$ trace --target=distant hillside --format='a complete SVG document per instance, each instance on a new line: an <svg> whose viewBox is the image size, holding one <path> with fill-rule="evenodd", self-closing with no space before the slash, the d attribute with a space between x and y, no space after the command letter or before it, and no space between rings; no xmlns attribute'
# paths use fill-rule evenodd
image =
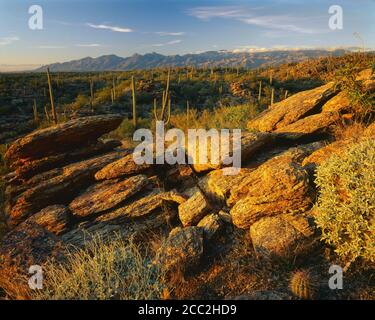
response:
<svg viewBox="0 0 375 320"><path fill-rule="evenodd" d="M138 69L146 69L162 67L181 67L185 66L206 67L217 66L226 67L235 67L239 66L249 68L254 68L280 64L284 63L299 62L307 59L330 56L341 56L349 51L341 49L332 51L315 49L315 50L272 51L249 53L236 53L228 51L212 51L196 54L175 55L167 56L156 53L151 53L143 55L137 54L124 58L114 55L107 55L96 58L87 57L82 59L61 63L57 63L49 65L51 71L68 72L109 71L124 71ZM45 71L47 65L34 70L38 72Z"/></svg>

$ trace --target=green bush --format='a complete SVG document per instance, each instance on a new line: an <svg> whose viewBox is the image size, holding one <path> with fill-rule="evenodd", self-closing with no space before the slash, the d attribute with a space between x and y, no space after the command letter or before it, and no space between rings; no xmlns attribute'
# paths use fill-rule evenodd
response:
<svg viewBox="0 0 375 320"><path fill-rule="evenodd" d="M33 299L50 300L107 300L111 299L120 300L132 300L155 299L161 298L164 288L164 274L156 265L152 263L147 252L142 252L141 248L130 239L125 241L117 237L109 242L105 242L102 238L96 236L86 247L74 252L69 252L65 263L61 264L51 261L44 266L44 274L43 289L33 292Z"/></svg>
<svg viewBox="0 0 375 320"><path fill-rule="evenodd" d="M340 156L334 155L319 167L317 171L316 183L319 189L319 197L316 205L317 213L316 219L317 225L322 229L322 239L329 244L334 246L337 254L345 261L351 263L359 257L366 261L375 262L375 142L372 138L354 145L344 154Z"/></svg>

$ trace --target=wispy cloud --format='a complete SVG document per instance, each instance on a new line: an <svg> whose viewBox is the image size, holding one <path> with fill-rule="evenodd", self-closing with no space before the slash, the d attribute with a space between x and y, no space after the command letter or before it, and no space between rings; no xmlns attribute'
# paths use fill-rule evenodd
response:
<svg viewBox="0 0 375 320"><path fill-rule="evenodd" d="M182 40L178 39L176 40L174 40L164 43L153 44L150 46L155 47L160 47L170 45L178 44L182 42Z"/></svg>
<svg viewBox="0 0 375 320"><path fill-rule="evenodd" d="M121 27L113 26L102 24L96 25L98 24L87 23L86 25L92 28L97 29L109 30L114 32L127 33L133 32L133 30L129 28L125 28Z"/></svg>
<svg viewBox="0 0 375 320"><path fill-rule="evenodd" d="M65 46L55 45L41 45L36 48L43 49L62 49L66 48Z"/></svg>
<svg viewBox="0 0 375 320"><path fill-rule="evenodd" d="M185 32L155 32L155 34L162 36L182 36L186 34Z"/></svg>
<svg viewBox="0 0 375 320"><path fill-rule="evenodd" d="M188 14L202 20L209 20L213 18L219 18L236 20L249 25L253 25L271 30L285 31L304 34L313 34L325 32L325 30L307 27L306 21L314 17L302 17L289 15L263 15L258 11L264 7L258 7L252 8L241 6L213 6L211 7L199 7L193 8L188 11Z"/></svg>
<svg viewBox="0 0 375 320"><path fill-rule="evenodd" d="M74 46L79 47L102 47L102 45L95 43L91 44L77 44Z"/></svg>
<svg viewBox="0 0 375 320"><path fill-rule="evenodd" d="M6 37L0 38L0 46L3 46L11 44L16 41L20 40L19 37L14 36L12 37Z"/></svg>
<svg viewBox="0 0 375 320"><path fill-rule="evenodd" d="M188 14L197 18L205 20L208 20L212 18L236 18L243 17L244 11L242 7L234 6L207 6L203 7L196 7L189 10L188 9Z"/></svg>

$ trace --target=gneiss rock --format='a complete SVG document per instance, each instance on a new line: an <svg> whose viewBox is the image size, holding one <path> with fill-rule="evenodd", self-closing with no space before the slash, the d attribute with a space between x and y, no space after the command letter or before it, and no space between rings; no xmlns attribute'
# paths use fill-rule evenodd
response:
<svg viewBox="0 0 375 320"><path fill-rule="evenodd" d="M179 270L183 272L192 270L193 268L198 266L204 250L203 237L203 229L198 227L189 227L185 228L179 228L172 230L168 238L158 251L156 261L156 263L159 263L171 272Z"/></svg>
<svg viewBox="0 0 375 320"><path fill-rule="evenodd" d="M336 123L341 119L341 115L337 112L323 112L318 114L312 115L299 120L289 125L281 127L274 132L281 134L288 138L299 138L310 135L316 135L324 133L328 133L331 126Z"/></svg>
<svg viewBox="0 0 375 320"><path fill-rule="evenodd" d="M214 170L209 173L199 180L199 184L200 188L204 191L205 195L213 202L218 205L221 204L225 204L228 197L232 188L240 183L253 169L241 168L238 174L230 175L225 175L223 169Z"/></svg>
<svg viewBox="0 0 375 320"><path fill-rule="evenodd" d="M218 214L210 214L206 216L198 223L198 225L197 226L202 228L204 233L204 237L206 240L210 240L214 239L224 226L224 222Z"/></svg>
<svg viewBox="0 0 375 320"><path fill-rule="evenodd" d="M38 225L42 227L48 231L57 235L59 235L65 231L66 231L70 220L70 214L69 210L66 206L60 205L53 205L45 208L39 212L28 218L24 223L33 223Z"/></svg>
<svg viewBox="0 0 375 320"><path fill-rule="evenodd" d="M104 240L111 240L115 236L119 236L125 239L138 236L147 237L152 232L156 232L161 229L166 228L176 216L176 210L164 210L160 208L158 210L154 210L151 214L144 215L135 219L121 219L121 217L104 219L105 215L103 215L103 221L100 221L101 217L97 218L97 220L93 222L87 221L81 224L76 228L62 235L61 239L66 244L73 245L79 247L83 246L97 236L101 237Z"/></svg>
<svg viewBox="0 0 375 320"><path fill-rule="evenodd" d="M54 155L48 156L35 160L31 160L29 161L22 159L13 163L13 168L17 168L16 171L18 178L26 179L31 177L37 174L66 164L70 162L82 160L86 159L90 157L102 154L108 152L121 145L121 142L117 140L108 140L103 142L99 141L88 146L83 148L79 148L70 152L62 153Z"/></svg>
<svg viewBox="0 0 375 320"><path fill-rule="evenodd" d="M202 192L199 188L195 187L190 190L192 194L187 201L183 203L178 207L179 217L181 222L183 226L188 226L195 225L212 209L210 204L206 196Z"/></svg>
<svg viewBox="0 0 375 320"><path fill-rule="evenodd" d="M312 221L300 215L283 214L273 217L267 217L263 218L251 225L250 230L251 239L256 253L265 258L280 258L285 259L294 258L302 254L306 254L313 246L317 242L317 238L314 236L315 230Z"/></svg>
<svg viewBox="0 0 375 320"><path fill-rule="evenodd" d="M331 82L323 86L310 90L300 92L282 101L271 106L254 119L248 123L248 128L258 130L264 132L270 132L287 126L297 121L298 120L315 113L319 113L322 106L325 102L335 94L334 83Z"/></svg>
<svg viewBox="0 0 375 320"><path fill-rule="evenodd" d="M25 222L20 225L5 235L0 244L0 271L2 266L9 266L14 265L25 271L32 265L42 265L48 259L61 259L64 246L55 235L49 232L41 226L31 222Z"/></svg>
<svg viewBox="0 0 375 320"><path fill-rule="evenodd" d="M228 201L228 205L233 206L230 212L233 219L233 224L240 228L248 228L255 222L261 218L288 212L305 211L312 205L313 193L309 184L309 176L307 171L302 168L299 164L292 161L288 153L285 155L281 155L271 159L259 167L242 180L238 187L234 188Z"/></svg>
<svg viewBox="0 0 375 320"><path fill-rule="evenodd" d="M258 151L266 145L272 140L272 134L263 133L241 132L240 150L237 148L233 148L233 134L230 135L229 144L230 144L229 151L229 157L233 157L233 151L239 153L241 157L241 162L244 162L248 160ZM207 163L199 163L199 152L202 152L199 146L199 142L197 142L196 158L195 162L192 166L196 172L203 172L208 170L219 169L228 166L232 166L232 164L225 165L226 159L219 159L219 163L215 163L211 157L211 143L207 143ZM215 150L216 153L219 154L219 150Z"/></svg>
<svg viewBox="0 0 375 320"><path fill-rule="evenodd" d="M137 175L122 181L115 180L113 181L105 181L91 186L81 195L76 198L70 203L69 207L73 214L77 216L84 217L100 213L115 207L122 202L135 194L144 188L148 183L147 177L143 175Z"/></svg>
<svg viewBox="0 0 375 320"><path fill-rule="evenodd" d="M135 174L139 173L151 167L151 164L145 164L139 165L134 162L132 153L114 162L109 164L99 171L95 175L96 180L113 179L128 175Z"/></svg>
<svg viewBox="0 0 375 320"><path fill-rule="evenodd" d="M130 219L142 218L151 214L156 210L162 208L164 203L175 203L180 204L186 201L186 198L173 190L171 191L165 192L160 189L155 189L150 192L144 195L139 199L132 202L113 211L104 214L98 217L96 221L112 223L121 223L127 221Z"/></svg>
<svg viewBox="0 0 375 320"><path fill-rule="evenodd" d="M10 146L5 155L6 159L12 162L18 159L35 159L42 158L46 156L75 149L76 147L89 144L104 134L117 128L123 119L121 115L100 115L73 120L44 129L36 131L18 140Z"/></svg>
<svg viewBox="0 0 375 320"><path fill-rule="evenodd" d="M107 164L123 156L122 152L113 152L108 154L72 164L62 168L52 170L52 173L42 173L40 177L36 176L31 179L32 181L21 186L22 193L14 199L9 200L9 208L7 212L8 218L8 224L13 226L19 224L27 217L50 205L57 204L62 204L69 203L72 199L81 189L91 184L94 180L95 173ZM11 196L17 192L17 190L8 190L7 197Z"/></svg>

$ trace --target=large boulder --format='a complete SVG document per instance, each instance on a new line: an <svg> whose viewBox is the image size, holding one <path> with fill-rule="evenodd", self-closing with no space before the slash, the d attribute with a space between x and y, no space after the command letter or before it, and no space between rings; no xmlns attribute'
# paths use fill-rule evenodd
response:
<svg viewBox="0 0 375 320"><path fill-rule="evenodd" d="M235 225L240 228L247 228L263 217L272 216L287 212L306 211L312 204L314 194L310 185L309 176L308 172L298 163L292 161L293 152L287 152L286 154L275 157L265 163L252 172L248 174L237 187L232 188L230 199L228 199L228 205L233 206L230 211Z"/></svg>
<svg viewBox="0 0 375 320"><path fill-rule="evenodd" d="M70 209L75 216L84 217L98 214L115 207L141 190L148 184L148 180L146 176L142 175L137 175L121 181L117 180L110 180L95 184L91 186L69 204Z"/></svg>
<svg viewBox="0 0 375 320"><path fill-rule="evenodd" d="M311 249L316 242L317 239L314 235L316 234L316 230L311 219L306 218L300 215L284 214L283 214L272 217L267 217L263 218L251 225L250 230L250 235L256 254L265 258L270 258L293 259L297 256L305 254Z"/></svg>
<svg viewBox="0 0 375 320"><path fill-rule="evenodd" d="M287 126L307 116L320 112L323 104L335 94L335 87L333 81L323 86L310 90L300 92L282 101L271 106L254 119L250 121L247 125L249 129L255 129L264 132L270 132Z"/></svg>
<svg viewBox="0 0 375 320"><path fill-rule="evenodd" d="M36 131L18 140L11 145L5 154L5 158L12 162L18 159L38 159L50 155L69 151L97 140L100 136L117 128L124 118L119 115L100 115L73 120L44 129Z"/></svg>
<svg viewBox="0 0 375 320"><path fill-rule="evenodd" d="M199 265L201 257L202 257L204 248L203 237L203 229L196 227L188 227L186 228L177 228L171 231L170 235L166 241L157 252L157 263L159 263L169 271L171 272L176 271L181 271L183 272L192 270Z"/></svg>

